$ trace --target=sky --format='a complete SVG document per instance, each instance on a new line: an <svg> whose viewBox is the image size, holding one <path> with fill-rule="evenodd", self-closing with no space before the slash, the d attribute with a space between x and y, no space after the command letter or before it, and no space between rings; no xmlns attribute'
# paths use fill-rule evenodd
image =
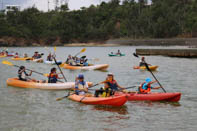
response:
<svg viewBox="0 0 197 131"><path fill-rule="evenodd" d="M0 0L0 8L2 8L2 2L4 6L10 4L10 5L14 4L22 6L21 7L21 9L28 8L28 7L32 7L33 5L39 9L39 10L46 11L48 10L48 1L49 1L49 8L50 10L54 9L55 6L54 1L55 0L4 0ZM106 2L110 0L58 0L61 1L68 1L68 5L70 10L76 10L81 8L82 7L88 7L92 4L97 5L101 2L104 1Z"/></svg>

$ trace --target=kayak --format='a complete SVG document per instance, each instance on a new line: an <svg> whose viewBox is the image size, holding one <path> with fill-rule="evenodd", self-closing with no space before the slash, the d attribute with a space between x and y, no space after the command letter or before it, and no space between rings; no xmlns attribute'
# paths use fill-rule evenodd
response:
<svg viewBox="0 0 197 131"><path fill-rule="evenodd" d="M179 92L171 93L169 92L165 93L161 93L151 92L153 93L144 94L132 93L128 93L128 101L166 101L173 102L177 102L179 101L181 97L181 93ZM116 95L121 95L124 93L116 93Z"/></svg>
<svg viewBox="0 0 197 131"><path fill-rule="evenodd" d="M19 61L22 60L32 60L32 58L30 57L25 58L21 57L19 58L11 58L11 60Z"/></svg>
<svg viewBox="0 0 197 131"><path fill-rule="evenodd" d="M125 54L108 54L108 56L125 56Z"/></svg>
<svg viewBox="0 0 197 131"><path fill-rule="evenodd" d="M39 63L43 63L43 59L41 58L37 59L33 59L33 61Z"/></svg>
<svg viewBox="0 0 197 131"><path fill-rule="evenodd" d="M54 65L55 63L55 61L49 61L45 60L44 62L45 64L49 64ZM57 61L58 64L61 64L63 62L61 61Z"/></svg>
<svg viewBox="0 0 197 131"><path fill-rule="evenodd" d="M66 69L75 70L79 70L77 69L86 70L105 70L110 66L107 64L101 64L97 65L83 66L72 66L68 64L64 64L66 63L62 64L59 66Z"/></svg>
<svg viewBox="0 0 197 131"><path fill-rule="evenodd" d="M6 80L8 86L18 87L23 88L33 88L40 89L55 90L62 90L74 88L75 84L75 82L71 82L59 83L44 83L30 82L18 80L18 78L8 78L7 81ZM90 86L93 84L90 82L88 82L88 85Z"/></svg>
<svg viewBox="0 0 197 131"><path fill-rule="evenodd" d="M140 66L142 67L138 66L134 66L133 69L134 69L147 70L145 66ZM152 71L157 69L159 66L148 66L151 71L152 69Z"/></svg>
<svg viewBox="0 0 197 131"><path fill-rule="evenodd" d="M7 57L4 55L0 55L0 59L1 58Z"/></svg>
<svg viewBox="0 0 197 131"><path fill-rule="evenodd" d="M82 95L78 95L74 94L72 96L71 94L68 98L74 101L80 102L85 104L100 105L118 106L122 106L123 105L127 102L127 98L125 94L120 95L118 96L102 97L86 97Z"/></svg>

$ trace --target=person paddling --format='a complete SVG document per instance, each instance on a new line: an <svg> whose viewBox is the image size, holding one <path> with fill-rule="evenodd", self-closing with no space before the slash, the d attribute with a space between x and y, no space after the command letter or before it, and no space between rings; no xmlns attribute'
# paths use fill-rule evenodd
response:
<svg viewBox="0 0 197 131"><path fill-rule="evenodd" d="M75 81L75 94L80 95L85 95L86 92L88 92L88 83L84 81L84 75L83 74L79 74Z"/></svg>
<svg viewBox="0 0 197 131"><path fill-rule="evenodd" d="M32 71L30 71L29 75L27 72L26 74L25 67L26 66L20 66L18 72L18 76L19 80L25 81L29 81L26 79L31 79L29 78L27 77L32 75Z"/></svg>
<svg viewBox="0 0 197 131"><path fill-rule="evenodd" d="M141 57L141 59L139 63L140 68L141 66L145 66L146 64L145 57L143 57L145 56ZM147 64L150 65L152 64Z"/></svg>
<svg viewBox="0 0 197 131"><path fill-rule="evenodd" d="M47 57L47 61L53 61L53 59L51 53L49 53L49 55Z"/></svg>
<svg viewBox="0 0 197 131"><path fill-rule="evenodd" d="M144 94L150 93L151 91L151 89L158 89L162 87L153 87L150 85L154 83L158 81L152 81L151 78L146 78L145 82L142 83L139 88L139 93Z"/></svg>
<svg viewBox="0 0 197 131"><path fill-rule="evenodd" d="M120 86L114 78L114 75L112 73L108 73L106 80L100 83L101 84L106 83L110 86L109 87L113 92L118 91L118 88L125 89L121 86Z"/></svg>
<svg viewBox="0 0 197 131"><path fill-rule="evenodd" d="M115 54L120 55L121 55L121 53L119 49L117 53Z"/></svg>
<svg viewBox="0 0 197 131"><path fill-rule="evenodd" d="M48 77L48 83L57 83L58 79L63 79L63 77L59 77L57 73L56 72L56 68L51 68L51 71Z"/></svg>

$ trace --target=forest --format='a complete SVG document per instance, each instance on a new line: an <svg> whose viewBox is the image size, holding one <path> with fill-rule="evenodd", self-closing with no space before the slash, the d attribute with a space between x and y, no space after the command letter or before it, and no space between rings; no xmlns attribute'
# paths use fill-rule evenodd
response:
<svg viewBox="0 0 197 131"><path fill-rule="evenodd" d="M51 10L47 12L40 11L34 7L29 8L19 11L16 9L5 14L4 11L0 12L0 39L10 37L19 39L23 39L31 41L36 41L39 43L40 40L45 41L45 43L49 45L57 40L61 43L86 42L93 41L102 41L110 39L125 38L137 39L160 38L175 38L179 37L183 38L187 37L191 38L197 36L197 0L151 0L151 2L147 2L147 0L138 0L138 3L134 0L125 0L121 2L118 0L112 0L108 2L103 2L96 6L92 5L88 8L83 7L79 10L70 10L67 4L63 5L55 10Z"/></svg>

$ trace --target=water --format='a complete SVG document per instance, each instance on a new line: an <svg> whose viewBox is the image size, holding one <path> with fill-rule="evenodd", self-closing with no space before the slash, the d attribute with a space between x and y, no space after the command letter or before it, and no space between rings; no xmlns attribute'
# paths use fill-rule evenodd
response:
<svg viewBox="0 0 197 131"><path fill-rule="evenodd" d="M143 102L127 102L124 107L118 108L104 107L100 106L86 105L65 99L60 101L56 101L56 98L67 95L67 91L54 91L34 89L24 89L6 86L6 79L17 75L17 68L0 64L0 128L1 131L53 131L63 131L68 130L79 131L98 131L102 130L107 131L117 131L121 130L126 131L152 131L156 130L167 131L165 130L194 131L197 129L197 78L197 59L174 58L159 56L147 56L146 58L147 62L155 65L159 65L159 70L154 73L167 92L182 92L182 97L179 103ZM69 81L74 81L75 77L80 73L84 73L86 81L91 81L96 83L104 80L108 72L111 72L115 73L115 78L121 86L126 87L140 84L147 77L152 77L150 72L145 71L133 70L132 67L138 64L139 58L134 57L132 54L137 47L132 47L125 46L121 47L87 47L86 52L80 55L85 55L89 58L99 58L99 61L90 61L93 63L98 64L102 63L111 64L107 72L95 71L71 71L63 69L64 74ZM24 65L28 68L45 73L49 73L50 68L54 66L30 62L16 61L11 61L10 58L0 58L2 60L8 60L17 65ZM65 60L68 54L75 54L80 51L83 47L57 47L57 59L61 60ZM18 51L20 54L27 53L32 56L34 51L38 51L42 52L46 55L49 51L53 51L53 48L35 47L28 47L26 48L9 48L9 51ZM117 51L119 48L126 56L124 57L108 57L108 53ZM33 73L32 77L43 80L47 78ZM156 91L162 92L161 89Z"/></svg>

